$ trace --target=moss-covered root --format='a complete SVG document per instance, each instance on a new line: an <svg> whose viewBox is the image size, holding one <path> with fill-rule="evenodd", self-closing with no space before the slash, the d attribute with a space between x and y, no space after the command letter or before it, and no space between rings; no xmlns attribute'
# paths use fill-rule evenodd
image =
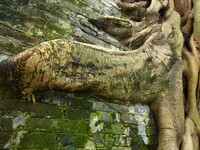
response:
<svg viewBox="0 0 200 150"><path fill-rule="evenodd" d="M148 102L153 100L164 87L163 85L167 81L160 80L161 76L166 76L166 67L162 66L164 61L167 65L171 65L168 55L161 55L162 59L159 58L157 52L154 52L154 49L146 47L142 47L142 52L139 48L137 51L127 51L129 52L118 51L84 43L76 42L71 42L59 39L42 43L15 56L8 58L0 63L0 95L1 93L2 82L7 81L3 87L14 87L14 91L24 97L34 100L34 96L33 94L39 91L58 90L71 91L69 92L80 91L87 91L99 94L111 98L115 98L121 100L129 100L143 102ZM152 62L149 61L149 54L152 58ZM136 81L135 75L137 75L137 79L140 83ZM157 67L152 68L156 63ZM146 85L151 85L147 89ZM139 83L140 88L137 87ZM143 97L139 95L146 95ZM145 88L142 87L144 84Z"/></svg>

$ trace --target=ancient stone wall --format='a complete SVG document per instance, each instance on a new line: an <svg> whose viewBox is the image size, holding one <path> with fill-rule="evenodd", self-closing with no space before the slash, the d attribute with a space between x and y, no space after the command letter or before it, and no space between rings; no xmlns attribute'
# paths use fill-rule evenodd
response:
<svg viewBox="0 0 200 150"><path fill-rule="evenodd" d="M37 103L26 102L18 100L0 100L0 149L67 149L102 149L125 150L155 149L156 143L156 131L155 120L147 105L138 104L134 105L128 102L110 101L97 97L90 96L86 93L82 94L75 94L56 92L49 92L37 98L42 101Z"/></svg>

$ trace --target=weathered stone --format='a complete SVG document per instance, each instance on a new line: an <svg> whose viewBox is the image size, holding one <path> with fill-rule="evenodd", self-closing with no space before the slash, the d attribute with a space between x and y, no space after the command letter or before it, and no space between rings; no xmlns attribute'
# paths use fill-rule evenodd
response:
<svg viewBox="0 0 200 150"><path fill-rule="evenodd" d="M54 119L36 118L31 118L27 120L26 119L26 124L25 129L29 131L35 131L35 130L43 132L52 132L59 133L57 132L64 133L88 133L89 131L89 122L80 120L70 120L58 119Z"/></svg>
<svg viewBox="0 0 200 150"><path fill-rule="evenodd" d="M59 144L60 145L63 147L68 146L73 146L79 148L84 147L85 143L87 142L88 136L87 134L59 134L57 137Z"/></svg>
<svg viewBox="0 0 200 150"><path fill-rule="evenodd" d="M6 100L1 99L0 102L0 110L2 114L11 114L15 115L19 113L17 112L28 113L30 115L37 117L43 117L45 118L49 116L52 118L56 118L63 117L64 115L61 108L57 107L57 106L45 104L35 103L33 104L31 103L18 100Z"/></svg>
<svg viewBox="0 0 200 150"><path fill-rule="evenodd" d="M40 93L40 95L36 98L39 99L44 103L51 104L53 104L62 106L77 107L81 107L87 110L91 110L92 108L93 102L91 97L85 94L80 94L82 93L77 94L73 93L60 92L56 91L48 91L50 92Z"/></svg>
<svg viewBox="0 0 200 150"><path fill-rule="evenodd" d="M69 119L78 120L85 120L90 118L90 111L83 108L75 107L77 108L73 107L75 108L69 107L68 108L67 107L65 111L64 109L65 114L65 118Z"/></svg>
<svg viewBox="0 0 200 150"><path fill-rule="evenodd" d="M109 105L105 104L107 103L100 102L96 101L98 102L93 103L93 105L92 109L95 110L99 110L112 112L116 112L116 110Z"/></svg>
<svg viewBox="0 0 200 150"><path fill-rule="evenodd" d="M79 3L78 1L69 1L65 0L59 1L50 1L46 2L36 0L26 3L21 4L19 7L18 3L12 2L14 3L8 2L0 4L1 21L0 29L1 33L0 40L0 45L2 46L2 50L11 51L17 53L14 51L20 51L29 47L36 44L40 43L45 40L55 39L57 38L74 39L93 43L98 45L102 45L110 47L110 45L114 45L118 47L122 47L120 43L113 38L107 34L103 33L105 35L98 36L97 32L99 32L93 25L88 26L88 19L96 17L103 14L108 15L112 14L116 16L121 16L121 14L117 8L116 3L112 1L106 2L99 1L97 2L100 9L90 8L92 1L88 1L83 3ZM77 36L74 31L76 29L80 30L83 34ZM19 11L27 12L22 15ZM9 7L5 4L8 3ZM94 36L95 33L98 37ZM19 9L14 9L17 7Z"/></svg>
<svg viewBox="0 0 200 150"><path fill-rule="evenodd" d="M12 132L1 132L0 130L0 149L5 149L5 145L9 142L10 137L12 136Z"/></svg>
<svg viewBox="0 0 200 150"><path fill-rule="evenodd" d="M130 114L123 114L122 119L125 123L137 124L138 122L135 117L134 115Z"/></svg>
<svg viewBox="0 0 200 150"><path fill-rule="evenodd" d="M95 145L97 148L105 148L104 143L103 145L104 141L104 135L102 134L97 134L99 133L95 134L90 138L90 142L91 140Z"/></svg>
<svg viewBox="0 0 200 150"><path fill-rule="evenodd" d="M146 132L147 136L156 136L158 134L158 130L156 126L151 126L153 127L150 126L146 128Z"/></svg>
<svg viewBox="0 0 200 150"><path fill-rule="evenodd" d="M0 116L0 132L12 132L13 128L12 123L13 123L12 118L8 118Z"/></svg>
<svg viewBox="0 0 200 150"><path fill-rule="evenodd" d="M29 132L25 134L21 140L19 146L20 149L42 149L46 148L55 149L59 149L60 145L59 147L58 137L57 135L50 133L45 133Z"/></svg>
<svg viewBox="0 0 200 150"><path fill-rule="evenodd" d="M105 141L104 142L106 143L104 143L106 147L111 148L114 144L114 139L112 134L105 134Z"/></svg>

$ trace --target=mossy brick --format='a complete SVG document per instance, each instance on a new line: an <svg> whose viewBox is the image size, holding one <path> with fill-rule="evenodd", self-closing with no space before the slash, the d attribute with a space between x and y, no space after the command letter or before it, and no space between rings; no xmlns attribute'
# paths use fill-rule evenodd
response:
<svg viewBox="0 0 200 150"><path fill-rule="evenodd" d="M122 121L126 123L132 124L136 124L134 125L138 124L138 122L135 117L135 115L129 114L122 114Z"/></svg>
<svg viewBox="0 0 200 150"><path fill-rule="evenodd" d="M115 145L115 139L113 137L115 136L111 134L104 134L104 145L109 148L109 149Z"/></svg>
<svg viewBox="0 0 200 150"><path fill-rule="evenodd" d="M125 135L120 135L119 141L120 145L121 146L125 147L128 146L129 142L127 145L127 138L129 138Z"/></svg>
<svg viewBox="0 0 200 150"><path fill-rule="evenodd" d="M148 145L155 146L157 145L158 141L157 136L149 136L148 139Z"/></svg>
<svg viewBox="0 0 200 150"><path fill-rule="evenodd" d="M59 118L63 116L63 111L61 107L54 105L45 104L41 103L34 103L28 102L17 100L5 100L1 99L0 102L0 109L3 115L4 114L15 114L19 112L26 113L33 115L37 117L45 117L50 116L52 118Z"/></svg>
<svg viewBox="0 0 200 150"><path fill-rule="evenodd" d="M0 132L0 149L4 149L4 146L8 143L10 138L12 135L12 133L10 132Z"/></svg>
<svg viewBox="0 0 200 150"><path fill-rule="evenodd" d="M124 124L120 123L105 123L104 126L104 131L102 132L112 134L114 135L117 135L124 134L126 127L124 127Z"/></svg>
<svg viewBox="0 0 200 150"><path fill-rule="evenodd" d="M68 146L62 147L61 150L81 150L83 149L79 149L73 146L69 145Z"/></svg>
<svg viewBox="0 0 200 150"><path fill-rule="evenodd" d="M60 118L64 116L63 111L64 110L60 107L53 105L44 104L40 103L34 103L36 104L32 104L29 108L29 109L31 113L34 113L34 116L39 117L46 117L48 116L52 118Z"/></svg>
<svg viewBox="0 0 200 150"><path fill-rule="evenodd" d="M1 113L2 115L6 115L12 113L14 111L16 111L17 113L18 109L22 108L20 106L21 102L16 100L10 100L0 99L0 107ZM22 106L23 108L23 103Z"/></svg>
<svg viewBox="0 0 200 150"><path fill-rule="evenodd" d="M115 105L117 104L111 104L111 106L118 110L120 113L124 114L129 113L129 107L131 107L123 104L119 105L121 104Z"/></svg>
<svg viewBox="0 0 200 150"><path fill-rule="evenodd" d="M116 113L112 112L106 112L100 111L96 111L97 117L98 115L98 119L99 121L108 122L116 122Z"/></svg>
<svg viewBox="0 0 200 150"><path fill-rule="evenodd" d="M147 125L146 130L147 136L156 136L158 133L158 128L156 126L152 126L148 127Z"/></svg>
<svg viewBox="0 0 200 150"><path fill-rule="evenodd" d="M132 150L131 147L112 147L112 149L110 150Z"/></svg>
<svg viewBox="0 0 200 150"><path fill-rule="evenodd" d="M79 93L75 94L65 92L55 91L48 91L50 92L40 93L42 94L38 95L38 99L39 99L43 102L50 104L54 104L63 106L78 107L76 106L81 107L87 109L92 109L92 102L88 101L91 99L87 96L87 97L82 94Z"/></svg>
<svg viewBox="0 0 200 150"><path fill-rule="evenodd" d="M89 138L91 142L92 141L94 143L97 148L105 148L104 143L103 145L104 141L104 135L102 134L95 133L97 134L93 134L92 137Z"/></svg>
<svg viewBox="0 0 200 150"><path fill-rule="evenodd" d="M69 146L78 147L76 148L84 147L84 146L88 139L89 138L87 134L83 134L79 133L80 134L76 133L78 134L58 134L57 138L59 143L59 145L61 145L63 147Z"/></svg>
<svg viewBox="0 0 200 150"><path fill-rule="evenodd" d="M12 131L13 127L13 123L12 118L1 117L0 115L0 131Z"/></svg>
<svg viewBox="0 0 200 150"><path fill-rule="evenodd" d="M78 107L67 107L65 110L65 117L66 119L77 120L89 120L90 118L90 112L89 110Z"/></svg>
<svg viewBox="0 0 200 150"><path fill-rule="evenodd" d="M34 132L30 133L32 132L28 132L20 139L20 143L18 147L20 149L46 149L44 148L49 149L59 149L59 143L58 145L57 135L56 135L52 133L46 133Z"/></svg>
<svg viewBox="0 0 200 150"><path fill-rule="evenodd" d="M130 135L132 136L133 135L137 135L138 133L138 126L136 125L131 125L130 128L130 132L131 130Z"/></svg>
<svg viewBox="0 0 200 150"><path fill-rule="evenodd" d="M156 126L156 122L155 118L151 117L150 117L148 122L148 126Z"/></svg>
<svg viewBox="0 0 200 150"><path fill-rule="evenodd" d="M111 107L109 104L101 102L95 101L97 102L93 102L93 106L92 109L94 110L98 110L96 111L100 110L98 111L112 112L117 112L117 110L116 109Z"/></svg>
<svg viewBox="0 0 200 150"><path fill-rule="evenodd" d="M88 133L90 131L89 126L89 122L84 120L70 120L58 119L54 119L36 118L31 118L26 121L26 130L34 130L48 132L52 132L69 133Z"/></svg>
<svg viewBox="0 0 200 150"><path fill-rule="evenodd" d="M144 104L139 104L141 103L133 105L134 110L133 108L133 114L138 115L149 116L153 115L152 114L148 105Z"/></svg>
<svg viewBox="0 0 200 150"><path fill-rule="evenodd" d="M126 129L126 127L123 127L125 126L121 123L114 123L116 124L111 124L111 129L113 134L124 134L124 133Z"/></svg>
<svg viewBox="0 0 200 150"><path fill-rule="evenodd" d="M139 124L138 127L138 135L145 136L146 136L147 132L146 134L146 126L143 124Z"/></svg>
<svg viewBox="0 0 200 150"><path fill-rule="evenodd" d="M131 142L131 146L134 146L139 148L140 146L144 145L144 140L143 142L142 136L136 135L132 135L131 138L132 136Z"/></svg>
<svg viewBox="0 0 200 150"><path fill-rule="evenodd" d="M119 141L120 139L120 135L115 135L113 136L114 142L114 146L118 147L120 145Z"/></svg>

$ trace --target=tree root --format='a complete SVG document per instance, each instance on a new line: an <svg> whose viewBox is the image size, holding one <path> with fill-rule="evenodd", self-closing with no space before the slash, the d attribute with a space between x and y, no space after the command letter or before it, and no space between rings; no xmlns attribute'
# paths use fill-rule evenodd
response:
<svg viewBox="0 0 200 150"><path fill-rule="evenodd" d="M199 55L195 45L194 42L193 36L192 34L189 45L191 49L191 52L189 52L189 50L185 48L183 50L183 58L186 62L185 67L184 74L187 80L187 96L188 94L187 101L187 107L186 114L187 112L185 127L185 133L183 141L182 150L189 150L187 149L195 150L197 146L194 145L197 145L195 141L199 141L197 140L192 141L192 137L195 133L196 134L200 136L200 120L198 110L198 105L197 107L198 102L198 98L199 76L200 65L199 64L200 62L198 56ZM196 139L199 139L197 136Z"/></svg>
<svg viewBox="0 0 200 150"><path fill-rule="evenodd" d="M118 3L118 5L121 10L124 14L128 15L129 19L137 21L141 21L141 16L145 13L148 6L149 6L149 2L147 1L141 1L137 2L128 2Z"/></svg>

